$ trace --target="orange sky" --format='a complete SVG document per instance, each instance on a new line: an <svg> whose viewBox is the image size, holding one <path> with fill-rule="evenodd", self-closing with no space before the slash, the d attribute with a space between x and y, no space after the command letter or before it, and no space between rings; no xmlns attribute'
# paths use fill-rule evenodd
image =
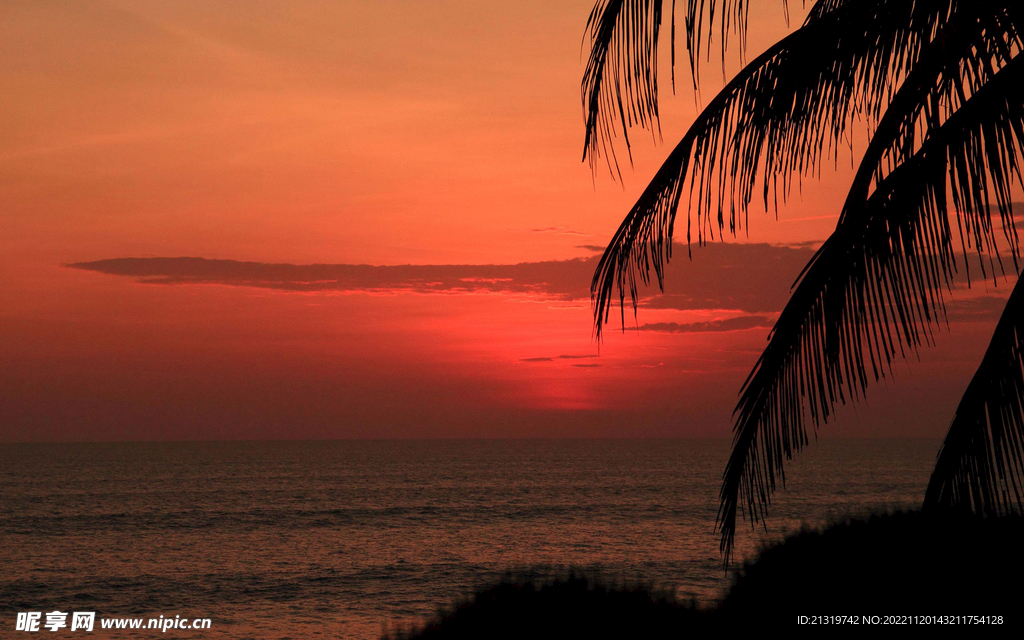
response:
<svg viewBox="0 0 1024 640"><path fill-rule="evenodd" d="M86 3L7 1L0 11L0 286L0 440L510 436L728 436L734 398L807 251L767 245L704 249L674 262L668 293L640 311L641 332L610 333L599 351L592 339L587 289L595 245L603 245L669 149L634 132L635 166L624 171L624 186L582 164L581 40L591 1L551 2L397 1L295 2L119 0ZM894 388L873 390L870 404L840 415L844 434L940 435L979 356L994 315L965 315L921 362L904 368ZM262 266L182 278L159 272L144 281L117 258L179 256L299 265L424 265L421 271L360 276L345 286L309 286L308 281L257 282ZM823 240L837 217L848 168L812 183L774 219L753 214L749 240L776 245ZM674 98L664 86L663 134L672 145L697 112L685 72ZM759 50L788 30L777 1L763 0L752 9L749 54ZM705 72L705 98L722 82L716 61ZM474 266L536 263L523 271ZM115 259L105 267L62 265Z"/></svg>

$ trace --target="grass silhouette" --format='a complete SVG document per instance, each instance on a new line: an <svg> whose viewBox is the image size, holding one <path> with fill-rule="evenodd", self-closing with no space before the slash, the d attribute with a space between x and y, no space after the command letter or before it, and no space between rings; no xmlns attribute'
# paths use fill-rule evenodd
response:
<svg viewBox="0 0 1024 640"><path fill-rule="evenodd" d="M509 577L492 586L479 590L467 600L440 614L418 630L383 635L389 640L469 638L510 639L541 638L606 638L657 637L683 629L692 629L707 622L706 612L680 602L670 593L661 591L651 585L610 585L595 577L574 573L562 577L538 579L527 576Z"/></svg>
<svg viewBox="0 0 1024 640"><path fill-rule="evenodd" d="M856 616L863 625L866 616L879 616L881 622L910 624L906 616L923 616L931 628L940 627L938 616L955 617L947 622L968 623L987 631L1021 626L1024 566L1024 517L987 518L942 516L919 512L898 512L848 519L821 530L804 530L762 550L757 557L734 572L731 588L720 602L704 607L678 600L670 592L647 585L611 584L576 572L555 579L534 579L528 576L511 577L484 589L425 623L421 628L384 634L386 640L489 638L584 638L677 637L683 633L734 627L768 629L797 628L799 616ZM965 616L1001 616L1002 624L982 626Z"/></svg>

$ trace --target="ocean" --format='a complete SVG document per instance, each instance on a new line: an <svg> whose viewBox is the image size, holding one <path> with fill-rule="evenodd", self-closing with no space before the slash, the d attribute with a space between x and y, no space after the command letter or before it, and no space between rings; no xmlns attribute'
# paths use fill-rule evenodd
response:
<svg viewBox="0 0 1024 640"><path fill-rule="evenodd" d="M613 581L643 581L674 589L680 597L711 603L729 586L713 531L720 478L729 449L729 440L459 441L4 444L0 451L0 636L13 635L18 613L96 611L95 637L256 638L377 638L384 628L413 624L478 587L513 571L553 575L575 566ZM791 463L785 491L778 492L766 530L742 527L737 556L749 556L762 544L804 526L876 510L919 506L940 443L934 440L821 440ZM98 620L114 616L210 618L209 630L101 631Z"/></svg>

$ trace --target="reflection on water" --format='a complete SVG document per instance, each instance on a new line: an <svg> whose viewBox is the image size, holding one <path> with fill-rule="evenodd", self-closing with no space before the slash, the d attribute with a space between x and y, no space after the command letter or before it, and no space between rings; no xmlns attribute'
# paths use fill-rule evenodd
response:
<svg viewBox="0 0 1024 640"><path fill-rule="evenodd" d="M0 602L3 627L13 629L15 611L96 610L101 614L213 617L213 628L202 637L376 637L385 622L405 623L422 618L473 587L512 570L555 571L568 565L587 567L611 578L641 579L674 586L681 597L714 600L726 585L713 531L719 480L729 448L727 440L640 441L502 441L75 444L0 446ZM789 490L778 495L768 533L743 531L737 555L750 554L761 539L810 523L871 509L919 504L939 443L931 440L836 440L820 442L793 464L787 476Z"/></svg>

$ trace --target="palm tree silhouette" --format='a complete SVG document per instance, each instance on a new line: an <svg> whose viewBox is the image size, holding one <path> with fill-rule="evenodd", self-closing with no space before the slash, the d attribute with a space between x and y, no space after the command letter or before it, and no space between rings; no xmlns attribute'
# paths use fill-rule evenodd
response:
<svg viewBox="0 0 1024 640"><path fill-rule="evenodd" d="M688 208L686 241L700 243L743 225L758 182L765 207L785 201L801 177L811 175L849 139L848 128L858 119L868 124L869 138L833 232L802 271L762 353L743 386L735 415L733 450L724 473L717 524L726 563L732 550L738 510L755 523L764 519L777 483L784 482L784 463L809 443L809 434L828 421L837 405L861 399L870 383L891 374L894 361L928 344L945 315L944 295L961 267L969 273L968 254L978 254L983 278L1003 273L1006 252L1016 273L1020 249L1011 206L1011 184L1021 181L1020 163L1024 137L1024 62L1021 58L1023 3L984 0L817 0L802 25L752 60L712 99L668 157L625 218L601 258L592 285L597 335L608 321L616 292L623 315L627 291L636 314L640 284L663 283L665 265L671 255L675 216L685 193ZM1021 510L1024 479L1024 285L1018 279L986 353L955 414L926 492L924 509L948 508L991 516ZM676 2L665 16L662 0L598 0L586 25L591 50L581 89L587 122L584 156L594 168L601 157L615 176L619 171L613 140L621 133L631 160L630 127L658 129L658 43L662 23L671 24L674 89ZM747 2L741 0L680 0L685 45L696 90L702 46L709 44L716 24L724 53L731 32L745 38Z"/></svg>

